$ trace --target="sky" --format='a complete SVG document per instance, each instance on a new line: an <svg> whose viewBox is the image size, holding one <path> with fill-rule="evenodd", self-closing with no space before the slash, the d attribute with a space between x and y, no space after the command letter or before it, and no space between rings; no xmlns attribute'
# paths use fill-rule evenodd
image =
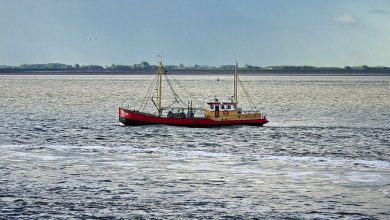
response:
<svg viewBox="0 0 390 220"><path fill-rule="evenodd" d="M204 65L220 65L233 64L236 60L241 65L249 64L259 66L292 65L335 66L339 67L364 65L373 66L390 66L390 0L0 0L0 65L16 66L21 64L50 63L111 65L115 64L130 65L144 61L154 64L158 63L158 54L162 51L165 64Z"/></svg>

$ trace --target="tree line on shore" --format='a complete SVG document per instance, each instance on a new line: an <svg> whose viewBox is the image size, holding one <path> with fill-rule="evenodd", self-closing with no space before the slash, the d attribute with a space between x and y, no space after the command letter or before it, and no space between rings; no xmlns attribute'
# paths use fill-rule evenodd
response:
<svg viewBox="0 0 390 220"><path fill-rule="evenodd" d="M0 72L35 72L46 71L69 72L131 72L135 70L158 70L158 65L150 65L148 62L144 61L138 64L128 65L121 65L113 64L109 66L93 65L81 65L77 64L71 65L58 63L38 64L24 64L17 66L12 66L0 65ZM364 65L360 66L330 67L300 66L287 65L262 67L250 65L244 65L237 68L241 71L277 72L371 72L390 73L390 67L377 66L373 67ZM182 64L177 65L165 65L166 70L175 70L206 71L220 71L233 70L235 66L233 65L222 65L218 67L210 65L200 65L196 64L192 66L186 66Z"/></svg>

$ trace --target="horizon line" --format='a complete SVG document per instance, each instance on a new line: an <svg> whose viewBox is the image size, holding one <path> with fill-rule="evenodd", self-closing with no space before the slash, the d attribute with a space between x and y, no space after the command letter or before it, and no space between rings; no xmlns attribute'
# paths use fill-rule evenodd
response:
<svg viewBox="0 0 390 220"><path fill-rule="evenodd" d="M0 64L0 68L3 67L20 67L24 65L41 65L58 64L63 65L70 66L74 67L75 65L84 66L93 66L110 67L114 65L117 66L133 66L141 64L145 62L150 66L158 66L158 64L150 64L150 63L146 61L142 61L138 63L128 64L118 64L112 63L111 65L99 64L79 64L81 63L70 64L59 62L37 63L26 63L14 65L2 64ZM335 68L358 67L376 67L389 68L390 66L382 65L378 65L372 66L364 64L359 65L355 65L333 66L322 66L303 64L297 65L299 64L290 64L268 65L263 65L245 64L243 65L238 65L238 67L246 67L244 66L257 67L263 68L270 67L280 67L285 66L300 67L331 68ZM216 68L226 66L235 66L235 64L223 64L219 65L205 64L191 64L185 65L181 63L179 64L164 64L164 66L175 66L192 67L192 68L197 66L202 67L214 67Z"/></svg>

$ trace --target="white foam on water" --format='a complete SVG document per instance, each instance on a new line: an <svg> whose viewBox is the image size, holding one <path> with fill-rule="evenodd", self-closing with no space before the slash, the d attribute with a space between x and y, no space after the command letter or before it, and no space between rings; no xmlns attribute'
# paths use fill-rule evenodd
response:
<svg viewBox="0 0 390 220"><path fill-rule="evenodd" d="M86 150L92 150L103 151L107 149L107 147L103 146L98 146L94 145L90 146L81 146L63 145L48 145L44 147L46 148L58 151L62 150L63 151L69 151Z"/></svg>
<svg viewBox="0 0 390 220"><path fill-rule="evenodd" d="M363 160L355 160L356 163L357 161L357 163L365 165L370 167L384 169L390 169L390 161L381 161L375 160L371 161Z"/></svg>
<svg viewBox="0 0 390 220"><path fill-rule="evenodd" d="M378 174L373 173L359 172L355 171L347 174L347 175L348 176L344 177L350 181L356 182L371 183L378 182L383 180L384 181L385 179L386 178Z"/></svg>
<svg viewBox="0 0 390 220"><path fill-rule="evenodd" d="M29 145L0 145L0 149L9 149L13 150L27 147Z"/></svg>
<svg viewBox="0 0 390 220"><path fill-rule="evenodd" d="M135 163L126 161L102 161L98 163L104 164L120 167L135 167L136 165Z"/></svg>
<svg viewBox="0 0 390 220"><path fill-rule="evenodd" d="M313 175L317 174L316 173L311 171L295 172L289 171L291 172L287 172L286 176L294 179L301 179L301 178Z"/></svg>
<svg viewBox="0 0 390 220"><path fill-rule="evenodd" d="M38 152L40 153L34 152L13 152L10 154L14 157L18 158L22 158L27 159L32 158L45 161L52 161L70 159L64 156L52 155L46 153Z"/></svg>
<svg viewBox="0 0 390 220"><path fill-rule="evenodd" d="M333 158L319 157L305 157L283 156L261 156L257 158L260 160L280 161L284 162L301 164L318 165L330 167L345 167L343 166L351 167L361 165L359 166L364 166L372 168L385 169L390 169L390 162L388 161L381 161L375 160L371 161L367 160L340 159Z"/></svg>
<svg viewBox="0 0 390 220"><path fill-rule="evenodd" d="M206 158L210 157L215 158L230 158L237 157L232 154L224 153L209 152L203 151L185 151L184 154L185 155L189 157L206 157Z"/></svg>
<svg viewBox="0 0 390 220"><path fill-rule="evenodd" d="M388 161L351 159L345 159L321 157L295 156L251 155L245 154L235 155L231 153L226 153L191 150L186 151L180 150L165 149L160 147L148 148L137 148L125 145L112 147L92 145L90 146L53 145L43 146L15 145L0 145L0 149L13 155L19 157L33 157L30 155L35 155L35 157L39 157L43 160L55 160L65 158L61 155L61 151L84 154L94 150L101 153L112 152L115 154L126 153L134 154L143 153L141 154L147 153L162 154L169 157L172 160L193 159L195 158L209 160L209 159L226 160L232 160L236 161L247 158L253 159L253 158L257 159L257 162L268 161L272 161L305 166L320 166L332 168L345 167L359 167L389 170L390 168L390 162ZM46 149L57 151L60 151L54 155L49 152L44 154ZM23 152L24 149L28 149L28 152ZM41 153L45 155L38 155ZM38 153L35 149L39 150ZM32 148L35 151L31 151Z"/></svg>
<svg viewBox="0 0 390 220"><path fill-rule="evenodd" d="M62 156L46 155L32 155L36 158L40 158L39 159L47 161L51 161L63 159L66 159L66 157Z"/></svg>
<svg viewBox="0 0 390 220"><path fill-rule="evenodd" d="M261 169L260 168L256 169L238 169L238 171L237 172L241 174L262 174L265 172Z"/></svg>

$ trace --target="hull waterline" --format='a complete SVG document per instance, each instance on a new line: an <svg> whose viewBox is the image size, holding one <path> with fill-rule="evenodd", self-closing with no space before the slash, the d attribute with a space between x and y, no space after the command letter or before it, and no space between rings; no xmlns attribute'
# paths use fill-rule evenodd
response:
<svg viewBox="0 0 390 220"><path fill-rule="evenodd" d="M206 118L174 118L160 117L150 114L134 111L128 110L123 108L119 108L119 120L122 125L129 126L134 126L149 125L160 124L176 126L195 127L213 127L226 126L241 125L262 126L269 121L265 118L256 119L236 120L227 120L219 121Z"/></svg>

